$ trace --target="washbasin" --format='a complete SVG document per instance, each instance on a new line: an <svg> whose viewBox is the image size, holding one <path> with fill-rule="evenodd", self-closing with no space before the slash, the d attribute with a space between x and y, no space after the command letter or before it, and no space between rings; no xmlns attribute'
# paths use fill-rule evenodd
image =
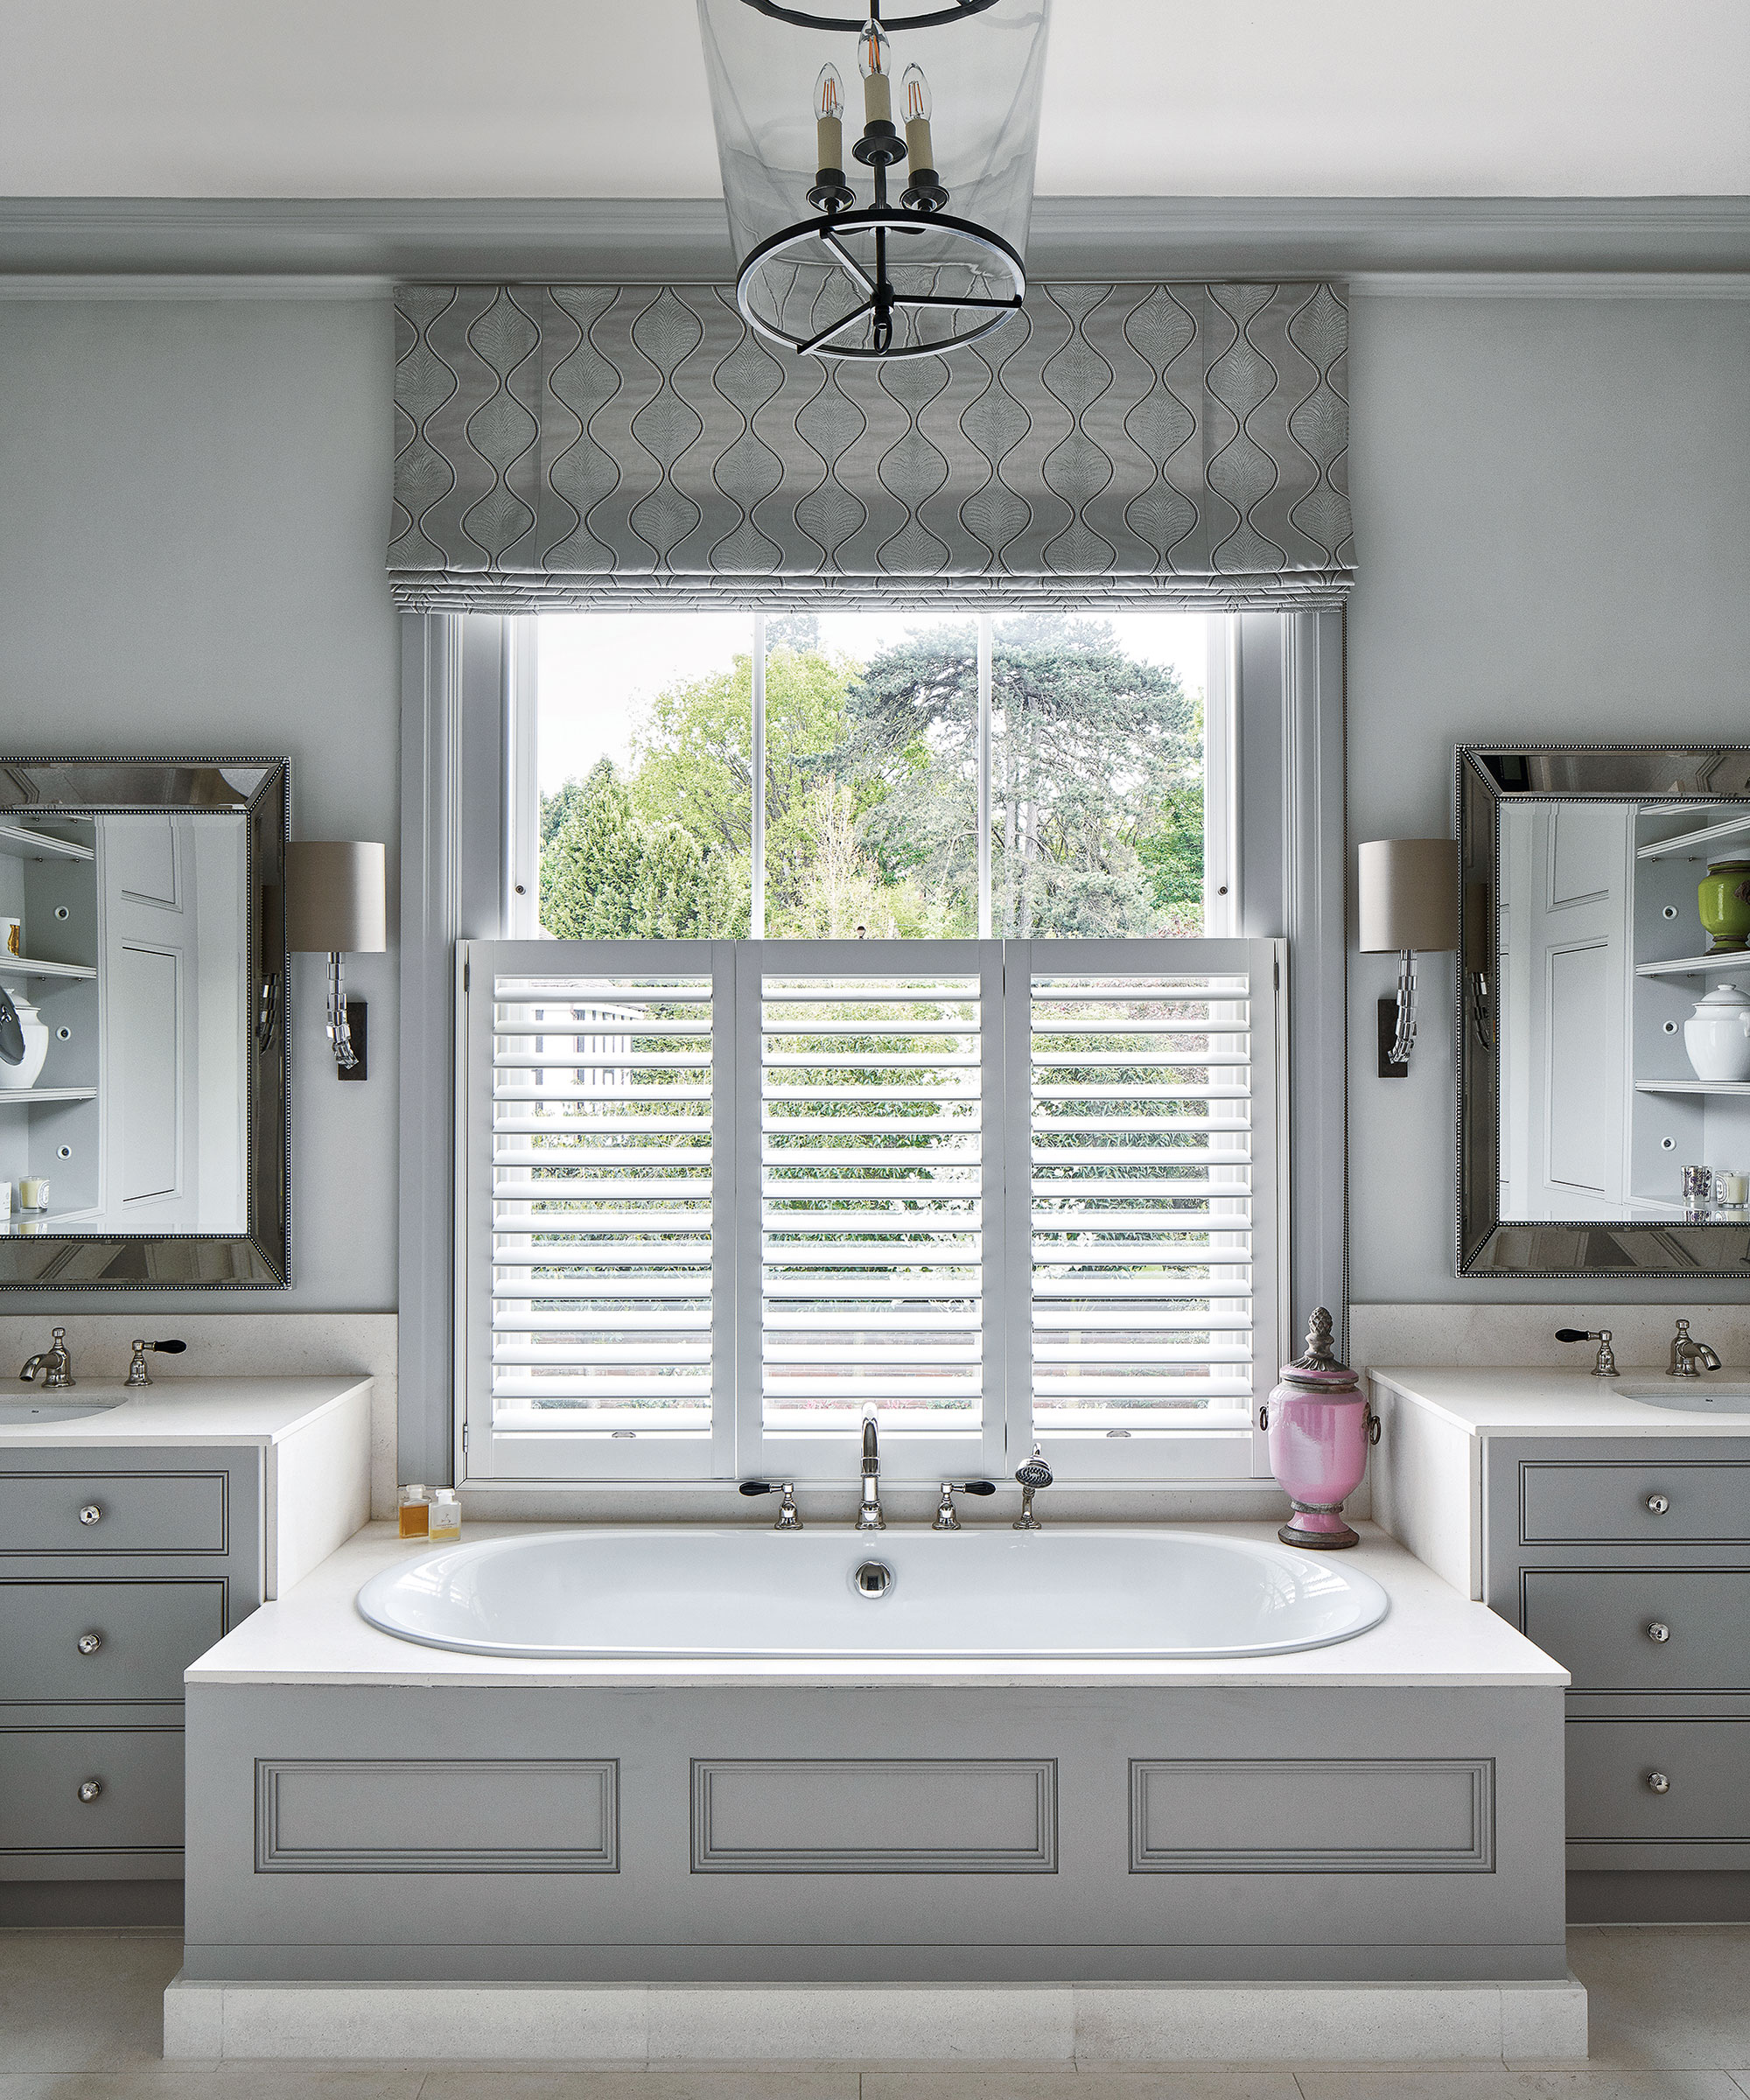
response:
<svg viewBox="0 0 1750 2100"><path fill-rule="evenodd" d="M1612 1389L1619 1395L1641 1403L1674 1411L1750 1414L1750 1381L1722 1380L1705 1376L1693 1380L1661 1377L1620 1382Z"/></svg>
<svg viewBox="0 0 1750 2100"><path fill-rule="evenodd" d="M46 1398L25 1398L0 1400L0 1426L51 1426L82 1418L121 1404L119 1399L51 1401Z"/></svg>

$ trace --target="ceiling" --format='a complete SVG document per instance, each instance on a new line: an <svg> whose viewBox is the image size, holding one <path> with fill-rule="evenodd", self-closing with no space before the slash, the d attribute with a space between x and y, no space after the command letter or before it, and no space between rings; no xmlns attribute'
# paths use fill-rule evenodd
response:
<svg viewBox="0 0 1750 2100"><path fill-rule="evenodd" d="M102 197L706 197L720 191L693 0L0 0L0 195ZM1704 196L1750 194L1750 6L1739 0L1055 0L1036 187L1045 196Z"/></svg>

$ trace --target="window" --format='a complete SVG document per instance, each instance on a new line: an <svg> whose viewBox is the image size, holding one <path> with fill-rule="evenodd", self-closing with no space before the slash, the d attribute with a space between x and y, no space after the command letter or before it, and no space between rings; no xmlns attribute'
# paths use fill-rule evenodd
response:
<svg viewBox="0 0 1750 2100"><path fill-rule="evenodd" d="M464 946L460 1347L465 1382L465 1476L471 1480L724 1479L759 1473L842 1480L864 1404L878 1407L889 1475L922 1480L1013 1470L1036 1438L1071 1477L1115 1480L1251 1474L1259 1464L1252 1422L1281 1350L1283 944L1267 940L1047 940L475 942Z"/></svg>
<svg viewBox="0 0 1750 2100"><path fill-rule="evenodd" d="M1223 679L1208 676L1210 651L1225 649L1225 623L1198 615L1032 613L1013 617L829 613L546 616L538 620L537 731L517 755L538 774L539 836L520 843L522 893L538 898L541 929L561 938L1147 937L1236 930L1221 907L1234 849L1223 803L1205 795L1205 769L1221 778L1229 735ZM518 806L536 805L532 779Z"/></svg>

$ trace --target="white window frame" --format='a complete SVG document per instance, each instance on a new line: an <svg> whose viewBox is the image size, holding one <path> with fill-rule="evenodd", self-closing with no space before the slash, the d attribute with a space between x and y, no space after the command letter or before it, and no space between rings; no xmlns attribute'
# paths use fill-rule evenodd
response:
<svg viewBox="0 0 1750 2100"><path fill-rule="evenodd" d="M882 1425L883 1476L903 1486L984 1474L1001 1480L1026 1459L1035 1439L1065 1480L1137 1485L1268 1476L1264 1440L1256 1424L1289 1327L1286 942L1232 937L1147 941L616 942L476 942L459 944L457 965L456 1250L457 1481L499 1488L652 1483L707 1486L755 1476L842 1485L854 1455L854 1427L773 1431L765 1426L761 1339L763 1225L761 999L766 974L837 976L951 972L981 977L984 1231L983 1420L976 1431L916 1431L898 1413ZM575 1425L548 1432L495 1426L491 1394L494 982L498 974L607 974L658 970L711 979L713 990L712 1416L710 1431L640 1427L634 1436ZM1246 971L1251 982L1252 1394L1227 1420L1110 1431L1035 1422L1032 1406L1032 980L1034 970Z"/></svg>
<svg viewBox="0 0 1750 2100"><path fill-rule="evenodd" d="M403 613L400 859L400 1163L397 1476L402 1480L460 1479L461 1383L456 1351L457 1272L458 941L500 938L514 928L505 909L512 768L528 745L507 731L507 709L533 704L534 619L487 612ZM1295 968L1286 985L1293 1024L1291 1245L1295 1334L1315 1305L1331 1308L1342 1347L1348 1309L1345 613L1338 607L1263 608L1211 613L1207 810L1221 810L1215 766L1228 756L1228 801L1244 818L1231 837L1214 821L1206 837L1206 878L1219 894L1222 852L1228 854L1225 900L1210 895L1208 933L1286 936ZM555 1488L541 1505L550 1510L624 1508L625 1486L592 1494ZM534 893L537 842L532 828L522 835L520 878ZM634 1505L690 1511L694 1498L660 1490ZM514 1493L496 1502L507 1515L529 1501ZM740 1508L720 1488L710 1508ZM1226 738L1218 739L1216 709L1226 699Z"/></svg>

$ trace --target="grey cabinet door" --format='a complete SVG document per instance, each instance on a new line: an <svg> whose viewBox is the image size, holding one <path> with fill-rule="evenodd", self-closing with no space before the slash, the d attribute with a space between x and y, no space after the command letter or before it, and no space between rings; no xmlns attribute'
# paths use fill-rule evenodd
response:
<svg viewBox="0 0 1750 2100"><path fill-rule="evenodd" d="M1526 1544L1599 1544L1645 1545L1656 1549L1689 1544L1735 1544L1750 1542L1750 1463L1641 1462L1527 1462L1521 1468L1520 1540Z"/></svg>
<svg viewBox="0 0 1750 2100"><path fill-rule="evenodd" d="M1657 1718L1649 1720L1572 1719L1566 1728L1570 1837L1578 1840L1659 1841L1750 1840L1750 1722Z"/></svg>
<svg viewBox="0 0 1750 2100"><path fill-rule="evenodd" d="M223 1471L134 1472L99 1465L71 1469L0 1469L0 1555L224 1554L228 1550L228 1474Z"/></svg>
<svg viewBox="0 0 1750 2100"><path fill-rule="evenodd" d="M1570 1670L1575 1692L1715 1690L1750 1688L1750 1570L1661 1568L1527 1570L1522 1577L1525 1634Z"/></svg>
<svg viewBox="0 0 1750 2100"><path fill-rule="evenodd" d="M71 1582L26 1580L0 1581L0 1652L6 1659L0 1678L0 1706L29 1703L65 1704L182 1701L184 1670L225 1633L226 1584L221 1580L190 1581L128 1580Z"/></svg>
<svg viewBox="0 0 1750 2100"><path fill-rule="evenodd" d="M0 1856L23 1857L129 1852L178 1852L183 1837L183 1735L180 1729L0 1727ZM95 1794L82 1799L81 1789L95 1787Z"/></svg>

